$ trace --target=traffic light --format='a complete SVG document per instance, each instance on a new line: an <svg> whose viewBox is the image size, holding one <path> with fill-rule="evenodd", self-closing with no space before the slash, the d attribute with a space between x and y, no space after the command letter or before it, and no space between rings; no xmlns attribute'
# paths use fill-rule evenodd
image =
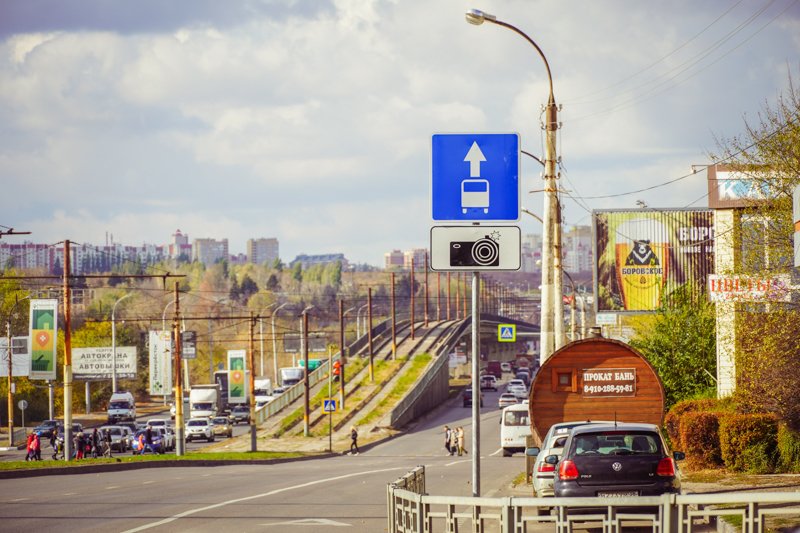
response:
<svg viewBox="0 0 800 533"><path fill-rule="evenodd" d="M333 373L335 376L339 376L341 372L341 361L338 360L333 363Z"/></svg>

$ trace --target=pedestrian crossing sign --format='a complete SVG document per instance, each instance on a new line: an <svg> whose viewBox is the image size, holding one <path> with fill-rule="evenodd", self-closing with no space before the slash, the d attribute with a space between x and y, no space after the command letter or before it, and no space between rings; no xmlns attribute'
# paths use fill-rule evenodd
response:
<svg viewBox="0 0 800 533"><path fill-rule="evenodd" d="M328 413L336 412L337 410L336 400L334 399L327 399L323 400L323 412Z"/></svg>
<svg viewBox="0 0 800 533"><path fill-rule="evenodd" d="M498 324L498 342L516 342L516 324Z"/></svg>

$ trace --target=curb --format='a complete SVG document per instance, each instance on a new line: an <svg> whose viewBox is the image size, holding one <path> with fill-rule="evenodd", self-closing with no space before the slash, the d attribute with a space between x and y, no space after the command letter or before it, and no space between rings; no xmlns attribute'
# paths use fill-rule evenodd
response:
<svg viewBox="0 0 800 533"><path fill-rule="evenodd" d="M150 461L83 465L0 471L0 479L14 479L55 475L88 474L153 468L176 467L212 467L234 465L265 465L286 463L339 456L337 453L325 453L320 455L286 458L242 460L184 460L180 461L168 460Z"/></svg>

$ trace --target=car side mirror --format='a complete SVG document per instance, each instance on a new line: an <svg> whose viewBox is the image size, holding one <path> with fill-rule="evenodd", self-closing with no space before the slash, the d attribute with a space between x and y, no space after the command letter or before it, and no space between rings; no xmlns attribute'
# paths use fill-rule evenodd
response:
<svg viewBox="0 0 800 533"><path fill-rule="evenodd" d="M553 465L557 464L559 460L559 456L555 455L548 455L544 460L545 463Z"/></svg>
<svg viewBox="0 0 800 533"><path fill-rule="evenodd" d="M673 457L675 461L680 461L685 459L685 453L683 452L673 452Z"/></svg>
<svg viewBox="0 0 800 533"><path fill-rule="evenodd" d="M531 448L526 448L525 453L526 456L536 457L541 452L540 448L536 447L529 447Z"/></svg>

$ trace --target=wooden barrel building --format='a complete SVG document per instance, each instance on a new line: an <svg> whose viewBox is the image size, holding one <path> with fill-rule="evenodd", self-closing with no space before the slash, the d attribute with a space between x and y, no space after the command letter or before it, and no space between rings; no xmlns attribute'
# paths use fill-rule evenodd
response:
<svg viewBox="0 0 800 533"><path fill-rule="evenodd" d="M622 342L604 338L590 338L573 342L556 351L539 369L529 394L529 412L534 443L538 445L553 423L586 420L600 420L626 422L640 422L661 425L663 421L665 396L662 384L654 368L643 356L630 346Z"/></svg>

